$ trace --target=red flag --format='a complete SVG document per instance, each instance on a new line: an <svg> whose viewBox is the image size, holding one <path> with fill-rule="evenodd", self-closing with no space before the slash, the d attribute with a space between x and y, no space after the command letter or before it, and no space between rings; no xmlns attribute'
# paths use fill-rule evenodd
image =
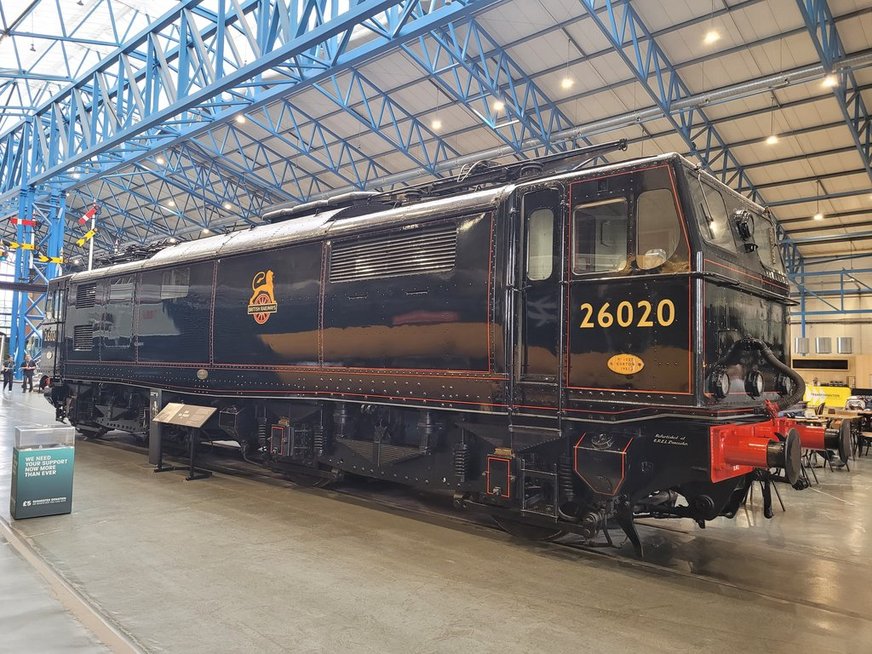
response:
<svg viewBox="0 0 872 654"><path fill-rule="evenodd" d="M10 222L14 225L32 226L30 227L36 226L37 222L35 219L20 219L16 217L11 217Z"/></svg>
<svg viewBox="0 0 872 654"><path fill-rule="evenodd" d="M84 225L96 215L97 210L97 206L93 205L88 211L79 218L78 222L80 225Z"/></svg>

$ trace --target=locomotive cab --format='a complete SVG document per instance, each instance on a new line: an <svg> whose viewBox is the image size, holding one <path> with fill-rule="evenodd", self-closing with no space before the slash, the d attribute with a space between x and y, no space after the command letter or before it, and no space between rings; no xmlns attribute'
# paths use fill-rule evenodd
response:
<svg viewBox="0 0 872 654"><path fill-rule="evenodd" d="M575 520L597 521L592 506L617 506L629 500L641 514L690 516L700 521L734 513L755 475L765 482L776 477L801 487L801 433L808 443L819 442L821 434L778 419L774 414L802 398L802 379L787 366L786 338L789 292L770 215L675 154L628 165L610 167L518 188L519 255L515 270L516 331L514 399L522 415L515 415L518 431L549 428L568 435L573 446L568 459L581 485L565 492L566 503L557 510ZM556 395L559 410L549 423L535 409ZM663 493L677 493L685 497L688 506L664 506Z"/></svg>
<svg viewBox="0 0 872 654"><path fill-rule="evenodd" d="M517 377L520 403L536 399L536 385L560 383L569 403L645 403L703 409L715 415L740 409L759 409L766 400L776 401L795 389L792 379L763 359L734 352L737 343L749 339L761 341L784 363L788 291L771 219L764 211L692 167L676 154L635 168L606 171L519 189L523 251L518 267Z"/></svg>

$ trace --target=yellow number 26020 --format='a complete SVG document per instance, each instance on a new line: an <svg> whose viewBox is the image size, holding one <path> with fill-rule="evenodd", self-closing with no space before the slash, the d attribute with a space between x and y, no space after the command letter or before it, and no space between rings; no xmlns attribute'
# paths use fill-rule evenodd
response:
<svg viewBox="0 0 872 654"><path fill-rule="evenodd" d="M612 327L616 325L624 328L633 326L643 328L648 328L656 326L667 327L673 324L675 320L675 305L671 299L662 299L655 305L647 300L640 300L634 304L629 301L621 301L613 309L610 302L603 303L598 309L589 303L584 303L579 306L583 315L580 328L593 328L597 326L604 328Z"/></svg>

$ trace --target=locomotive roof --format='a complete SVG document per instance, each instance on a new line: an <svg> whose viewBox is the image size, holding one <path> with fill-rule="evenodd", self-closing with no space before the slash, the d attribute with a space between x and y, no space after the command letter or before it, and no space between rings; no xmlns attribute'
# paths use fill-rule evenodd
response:
<svg viewBox="0 0 872 654"><path fill-rule="evenodd" d="M531 179L478 191L431 200L361 215L332 219L342 208L330 209L280 222L255 226L249 229L182 243L164 249L147 259L119 264L73 274L68 277L75 282L85 282L90 280L212 259L225 256L254 252L303 241L355 232L368 227L412 223L448 213L482 210L495 206L517 188L540 183L578 177L581 171L571 171L546 177ZM677 160L694 169L699 168L678 153L667 153L649 157L630 160L583 170L584 174L599 174L669 160ZM733 191L735 195L752 204L746 197ZM716 182L721 183L706 173L702 173Z"/></svg>
<svg viewBox="0 0 872 654"><path fill-rule="evenodd" d="M448 213L459 212L482 211L497 205L516 185L507 185L462 195L448 197L366 214L331 220L342 209L334 209L273 224L259 225L246 230L185 242L162 250L148 259L120 264L77 273L70 276L72 281L81 282L117 275L130 274L141 271L206 260L232 255L255 252L297 242L355 232L367 227L412 223Z"/></svg>

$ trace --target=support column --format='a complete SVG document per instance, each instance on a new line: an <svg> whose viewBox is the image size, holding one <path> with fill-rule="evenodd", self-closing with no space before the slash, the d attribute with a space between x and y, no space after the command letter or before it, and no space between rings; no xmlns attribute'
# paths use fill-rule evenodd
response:
<svg viewBox="0 0 872 654"><path fill-rule="evenodd" d="M37 201L34 188L22 189L19 199L19 219L15 239L19 246L16 250L14 281L20 283L45 283L62 274L62 265L56 260L62 257L65 225L65 194L55 189L47 199ZM45 301L47 296L45 292L14 291L10 331L10 352L16 363L16 380L20 377L19 367L29 340L38 339L32 346L34 359L39 359L42 346L39 329L45 317Z"/></svg>
<svg viewBox="0 0 872 654"><path fill-rule="evenodd" d="M18 246L15 252L15 264L14 283L31 283L32 250L33 240L33 229L30 223L34 217L34 203L35 191L31 186L21 190L19 198L18 220L16 228L16 242ZM20 380L22 376L20 366L24 358L26 342L30 331L27 318L27 312L30 301L28 292L17 290L13 292L13 298L10 325L10 337L9 352L14 357L15 367L14 379Z"/></svg>
<svg viewBox="0 0 872 654"><path fill-rule="evenodd" d="M49 213L47 217L48 223L48 233L45 243L45 254L51 258L61 258L63 254L63 249L65 234L66 195L62 192L56 192L51 195ZM45 267L45 275L47 281L62 275L62 265L52 260Z"/></svg>

